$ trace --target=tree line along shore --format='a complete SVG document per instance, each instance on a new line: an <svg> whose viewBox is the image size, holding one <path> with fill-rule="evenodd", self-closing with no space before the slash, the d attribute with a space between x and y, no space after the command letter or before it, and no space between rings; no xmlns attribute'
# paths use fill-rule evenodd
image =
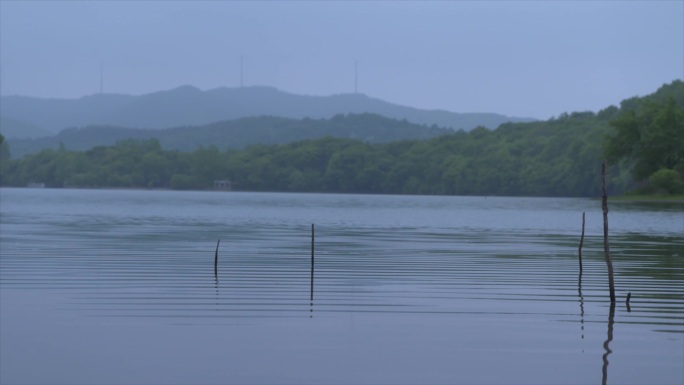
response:
<svg viewBox="0 0 684 385"><path fill-rule="evenodd" d="M10 159L11 141L0 143L0 186L26 186L31 183L40 183L48 187L212 189L217 181L229 181L233 190L258 191L465 195L548 196L589 197L600 195L600 168L603 158L609 161L608 184L611 195L633 193L671 196L684 195L684 83L678 80L662 87L655 94L623 100L619 107L612 106L598 112L574 112L544 121L502 124L495 130L479 127L469 131L453 131L428 139L400 140L382 143L330 136L271 145L258 144L239 149L200 145L192 151L165 148L158 139L125 139L114 144L77 151L62 147L45 149L18 159Z"/></svg>

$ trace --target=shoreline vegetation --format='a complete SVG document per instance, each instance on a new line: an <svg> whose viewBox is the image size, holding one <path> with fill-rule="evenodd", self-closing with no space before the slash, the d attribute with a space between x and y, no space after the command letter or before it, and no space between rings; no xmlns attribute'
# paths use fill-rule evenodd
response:
<svg viewBox="0 0 684 385"><path fill-rule="evenodd" d="M415 139L373 143L353 138L328 136L285 143L234 148L215 138L206 145L199 143L193 152L166 147L158 138L122 140L113 145L100 145L84 150L68 150L64 144L16 159L11 158L11 141L0 141L0 187L25 187L127 188L189 190L209 190L223 186L238 191L479 196L574 197L596 197L601 190L601 182L597 177L603 160L607 160L606 179L609 196L634 201L681 201L684 194L684 82L677 80L648 96L628 99L598 112L574 112L543 121L501 124L496 130L479 127L467 132L455 131L431 139ZM358 128L371 127L387 120L371 115L332 118L338 123L351 122Z"/></svg>
<svg viewBox="0 0 684 385"><path fill-rule="evenodd" d="M0 186L0 188L9 189L62 189L85 190L140 191L191 191L195 192L256 193L313 194L348 194L352 195L356 194L363 195L408 195L431 196L443 196L443 194L408 194L374 193L324 192L308 192L274 191L238 190L228 190L208 188L204 189L196 189L180 190L164 187L90 187L68 186L44 186L40 187L32 186ZM620 195L608 196L611 203L658 204L679 204L684 205L684 195L646 195L648 194L637 195L630 193ZM507 197L526 198L564 198L562 197L541 196L499 195L490 194L492 195L454 195L452 196L473 197L496 197L503 198ZM580 197L599 201L603 198L599 195L594 196Z"/></svg>
<svg viewBox="0 0 684 385"><path fill-rule="evenodd" d="M615 196L610 197L611 201L618 203L622 202L627 203L675 203L684 205L684 195L636 195L628 193L623 195Z"/></svg>

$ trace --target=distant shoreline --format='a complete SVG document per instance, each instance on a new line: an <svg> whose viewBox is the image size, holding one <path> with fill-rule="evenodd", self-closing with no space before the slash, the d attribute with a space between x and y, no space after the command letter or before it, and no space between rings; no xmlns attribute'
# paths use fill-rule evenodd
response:
<svg viewBox="0 0 684 385"><path fill-rule="evenodd" d="M86 190L109 190L132 191L182 191L205 192L239 192L254 193L258 192L273 193L334 194L387 195L405 195L428 196L441 196L488 197L538 198L585 198L595 200L600 200L600 197L575 197L553 196L508 196L486 195L450 195L428 194L385 194L361 193L335 192L297 191L299 192L275 191L238 190L206 189L176 189L165 187L123 187L119 186L115 187L70 186L64 187L47 186L43 187L25 186L0 186L2 188L25 189L63 189ZM608 197L609 202L618 203L648 203L679 204L684 205L684 195L669 196L647 195L617 195Z"/></svg>
<svg viewBox="0 0 684 385"><path fill-rule="evenodd" d="M684 204L684 195L668 196L646 195L625 195L621 196L608 197L609 199L615 202L636 203L673 203Z"/></svg>

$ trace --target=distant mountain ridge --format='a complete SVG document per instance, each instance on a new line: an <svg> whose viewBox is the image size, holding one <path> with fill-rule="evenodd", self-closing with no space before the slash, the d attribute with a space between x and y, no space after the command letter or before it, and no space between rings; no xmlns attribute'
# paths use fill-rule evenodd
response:
<svg viewBox="0 0 684 385"><path fill-rule="evenodd" d="M98 94L75 99L49 99L20 96L4 96L0 98L0 115L10 121L55 133L66 128L102 125L136 128L155 129L212 124L216 122L258 116L273 116L297 119L307 118L326 119L339 114L351 114L370 113L423 125L468 130L480 126L493 129L506 122L529 122L535 119L512 117L491 113L458 113L440 110L424 110L390 103L361 94L342 94L327 96L311 96L290 94L271 87L261 87L219 88L203 91L192 86L182 86L177 88L138 96L111 94ZM0 131L9 132L9 128L4 123ZM9 137L16 136L15 129Z"/></svg>

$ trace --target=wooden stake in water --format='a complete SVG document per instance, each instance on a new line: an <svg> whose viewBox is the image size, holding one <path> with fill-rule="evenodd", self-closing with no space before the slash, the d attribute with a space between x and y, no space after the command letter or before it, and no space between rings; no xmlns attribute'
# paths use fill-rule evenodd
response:
<svg viewBox="0 0 684 385"><path fill-rule="evenodd" d="M219 239L216 246L215 256L214 267L215 276L217 277L217 273L218 257L218 253L220 241L220 239Z"/></svg>
<svg viewBox="0 0 684 385"><path fill-rule="evenodd" d="M311 227L311 268L310 289L310 296L311 304L313 304L314 286L314 224L312 224Z"/></svg>
<svg viewBox="0 0 684 385"><path fill-rule="evenodd" d="M607 198L605 178L606 171L605 160L602 163L602 203L603 219L604 241L604 252L607 266L608 270L609 282L610 298L612 304L616 301L615 294L613 270L612 262L610 256L608 237L608 213Z"/></svg>
<svg viewBox="0 0 684 385"><path fill-rule="evenodd" d="M581 237L578 250L579 258L579 273L581 277L581 275L583 270L582 257L582 248L584 239L585 229L585 212L583 212L582 219L582 226Z"/></svg>

